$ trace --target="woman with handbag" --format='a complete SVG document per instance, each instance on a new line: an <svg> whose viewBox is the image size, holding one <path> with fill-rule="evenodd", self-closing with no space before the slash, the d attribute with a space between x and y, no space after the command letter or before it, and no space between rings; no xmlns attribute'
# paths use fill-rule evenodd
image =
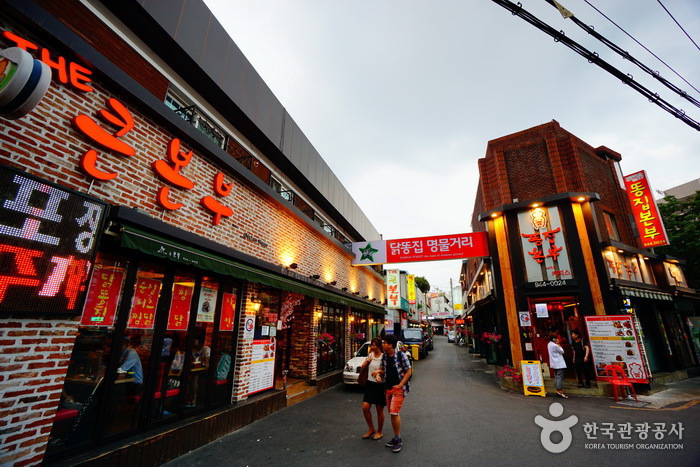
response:
<svg viewBox="0 0 700 467"><path fill-rule="evenodd" d="M365 391L362 406L363 414L368 426L368 430L362 437L362 439L369 439L378 440L384 437L382 431L385 418L384 411L386 401L384 384L379 380L380 376L377 372L380 366L383 353L382 350L382 338L376 337L371 340L370 348L367 359L363 362L360 379L363 373L367 374L365 387ZM374 404L377 415L377 428L375 432L372 416L371 408Z"/></svg>

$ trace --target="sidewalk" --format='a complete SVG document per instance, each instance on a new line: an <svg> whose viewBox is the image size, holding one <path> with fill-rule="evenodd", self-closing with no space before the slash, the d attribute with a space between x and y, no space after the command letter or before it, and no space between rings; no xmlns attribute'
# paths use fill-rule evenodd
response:
<svg viewBox="0 0 700 467"><path fill-rule="evenodd" d="M639 405L632 400L631 404L649 409L675 410L700 403L700 377L694 377L683 380L664 383L652 393L647 395L638 394ZM610 398L614 401L611 395L604 390L607 383L602 383L600 388L593 382L593 390L578 389L576 382L567 380L564 387L564 392L570 396L579 397L593 397ZM484 358L480 358L477 354L468 353L468 359L471 370L496 375L495 365L489 365ZM555 393L552 378L545 378L545 386L549 395ZM621 400L617 403L629 405L630 401ZM502 387L500 380L496 379L496 383ZM508 391L513 388L503 388Z"/></svg>

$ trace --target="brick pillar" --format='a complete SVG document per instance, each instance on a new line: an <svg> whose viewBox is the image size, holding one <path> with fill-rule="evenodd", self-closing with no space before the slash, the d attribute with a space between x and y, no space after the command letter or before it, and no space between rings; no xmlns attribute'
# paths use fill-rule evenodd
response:
<svg viewBox="0 0 700 467"><path fill-rule="evenodd" d="M248 283L244 288L242 294L241 314L237 329L238 329L238 339L234 369L234 382L233 387L232 402L241 402L247 400L249 391L250 375L250 367L252 360L252 339L244 339L245 325L245 320L247 315L255 315L256 312L250 299L254 296L259 296L259 285L254 283Z"/></svg>
<svg viewBox="0 0 700 467"><path fill-rule="evenodd" d="M315 312L318 307L318 300L307 296L302 303L295 308L294 316L291 323L292 331L291 341L289 344L291 354L290 359L289 376L298 378L307 379L315 378L316 374L316 349L315 344L317 335L318 323Z"/></svg>
<svg viewBox="0 0 700 467"><path fill-rule="evenodd" d="M2 319L0 323L0 465L20 464L25 465L39 465L42 461L59 401L76 337L78 323L70 320Z"/></svg>

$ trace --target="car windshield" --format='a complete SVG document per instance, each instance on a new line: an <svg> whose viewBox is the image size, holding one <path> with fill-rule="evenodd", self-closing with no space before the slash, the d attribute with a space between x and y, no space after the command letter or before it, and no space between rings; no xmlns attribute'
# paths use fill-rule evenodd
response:
<svg viewBox="0 0 700 467"><path fill-rule="evenodd" d="M355 356L358 357L367 357L369 352L370 344L366 343L362 345L362 346L357 352Z"/></svg>
<svg viewBox="0 0 700 467"><path fill-rule="evenodd" d="M403 331L404 340L422 340L422 334L421 330L417 329L407 329Z"/></svg>

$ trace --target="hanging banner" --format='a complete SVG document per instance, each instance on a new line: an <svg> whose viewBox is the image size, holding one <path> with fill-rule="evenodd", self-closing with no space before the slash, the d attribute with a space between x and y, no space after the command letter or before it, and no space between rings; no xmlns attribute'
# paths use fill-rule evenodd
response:
<svg viewBox="0 0 700 467"><path fill-rule="evenodd" d="M430 261L468 258L489 256L487 240L487 234L483 232L476 232L438 236L400 239L392 240L381 240L353 243L351 248L356 257L351 261L353 266L379 264Z"/></svg>
<svg viewBox="0 0 700 467"><path fill-rule="evenodd" d="M409 274L411 275L407 275L407 287L408 303L411 304L416 304L416 294L415 279L415 275Z"/></svg>
<svg viewBox="0 0 700 467"><path fill-rule="evenodd" d="M399 270L386 270L387 306L388 309L401 309L400 285L399 284L400 274Z"/></svg>
<svg viewBox="0 0 700 467"><path fill-rule="evenodd" d="M81 319L81 326L102 326L109 327L113 326L116 318L116 311L120 298L124 276L124 272L111 269L97 267L94 271L88 292L85 305Z"/></svg>
<svg viewBox="0 0 700 467"><path fill-rule="evenodd" d="M635 222L638 229L643 248L648 248L669 245L668 239L663 222L654 199L654 193L650 186L645 171L640 171L629 175L624 176L625 186L632 210Z"/></svg>
<svg viewBox="0 0 700 467"><path fill-rule="evenodd" d="M616 365L622 368L630 382L648 384L648 379L640 346L640 341L636 333L631 315L607 315L603 316L585 316L597 380L608 381L609 377L605 373L605 365Z"/></svg>
<svg viewBox="0 0 700 467"><path fill-rule="evenodd" d="M220 324L220 331L232 331L237 297L236 294L224 293L223 296Z"/></svg>
<svg viewBox="0 0 700 467"><path fill-rule="evenodd" d="M200 291L199 302L197 314L197 322L204 322L213 323L214 321L215 309L218 293L217 289L202 287Z"/></svg>
<svg viewBox="0 0 700 467"><path fill-rule="evenodd" d="M157 279L138 278L136 284L132 305L129 317L128 328L145 329L153 329L156 311L161 288L161 281Z"/></svg>
<svg viewBox="0 0 700 467"><path fill-rule="evenodd" d="M190 306L193 293L193 286L178 284L173 285L173 294L169 314L167 330L178 330L182 331L187 330L189 322L190 310Z"/></svg>

